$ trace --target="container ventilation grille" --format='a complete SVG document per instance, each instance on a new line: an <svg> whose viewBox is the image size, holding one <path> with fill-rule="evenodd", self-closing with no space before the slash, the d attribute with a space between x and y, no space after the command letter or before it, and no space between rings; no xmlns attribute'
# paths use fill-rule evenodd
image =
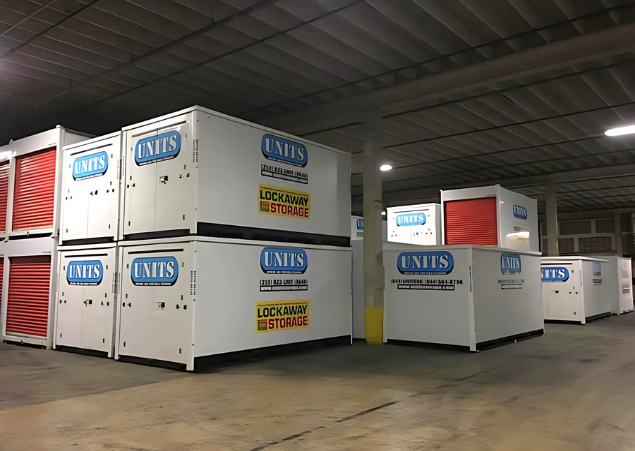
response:
<svg viewBox="0 0 635 451"><path fill-rule="evenodd" d="M190 291L190 295L196 295L196 280L197 274L196 276L196 271L191 271Z"/></svg>
<svg viewBox="0 0 635 451"><path fill-rule="evenodd" d="M193 161L194 163L198 163L199 143L198 139L194 139L193 142Z"/></svg>

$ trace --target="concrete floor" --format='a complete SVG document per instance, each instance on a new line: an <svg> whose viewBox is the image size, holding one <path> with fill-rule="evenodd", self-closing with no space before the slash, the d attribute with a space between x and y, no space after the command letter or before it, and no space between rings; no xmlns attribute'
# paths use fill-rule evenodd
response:
<svg viewBox="0 0 635 451"><path fill-rule="evenodd" d="M205 374L189 374L78 355L0 344L0 451L75 450L178 451L213 450L449 450L474 451L635 450L635 314L598 321L587 326L548 325L546 336L477 354L394 346L371 347L359 342L353 346L285 356L221 368Z"/></svg>

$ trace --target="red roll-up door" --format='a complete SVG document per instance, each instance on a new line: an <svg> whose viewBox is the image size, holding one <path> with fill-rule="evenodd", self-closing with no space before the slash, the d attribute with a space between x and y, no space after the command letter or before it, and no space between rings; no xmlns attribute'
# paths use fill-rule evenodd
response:
<svg viewBox="0 0 635 451"><path fill-rule="evenodd" d="M495 197L485 198L453 201L444 202L445 220L445 243L449 245L458 244L493 245L498 245L497 220L497 205Z"/></svg>
<svg viewBox="0 0 635 451"><path fill-rule="evenodd" d="M9 265L9 282L7 304L7 312L6 329L7 333L16 333L43 337L47 337L47 332L49 309L49 300L51 260L49 256L37 256L35 257L18 257L10 258Z"/></svg>
<svg viewBox="0 0 635 451"><path fill-rule="evenodd" d="M3 275L4 258L0 256L0 315L1 317L2 307L3 285L3 279L4 273Z"/></svg>
<svg viewBox="0 0 635 451"><path fill-rule="evenodd" d="M4 163L0 164L0 231L6 231L6 221L8 198L9 165L9 161Z"/></svg>
<svg viewBox="0 0 635 451"><path fill-rule="evenodd" d="M12 226L13 230L23 230L42 227L49 227L53 226L55 191L56 161L56 149L47 150L29 154L16 159Z"/></svg>

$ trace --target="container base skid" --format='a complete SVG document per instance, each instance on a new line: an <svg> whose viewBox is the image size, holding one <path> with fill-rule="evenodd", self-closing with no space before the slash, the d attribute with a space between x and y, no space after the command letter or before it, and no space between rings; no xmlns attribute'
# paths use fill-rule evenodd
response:
<svg viewBox="0 0 635 451"><path fill-rule="evenodd" d="M229 364L263 359L278 355L287 354L303 351L308 351L321 349L329 347L351 345L353 338L349 335L334 337L267 347L199 357L194 359L194 365L195 371L203 369L206 367L218 367ZM186 365L173 362L119 355L119 361L159 367L184 371L186 370Z"/></svg>
<svg viewBox="0 0 635 451"><path fill-rule="evenodd" d="M106 358L109 358L108 352L81 348L66 346L56 346L54 349L58 351L90 356Z"/></svg>
<svg viewBox="0 0 635 451"><path fill-rule="evenodd" d="M476 344L476 352L491 349L513 343L526 340L544 335L544 329L537 330L496 339ZM419 342L400 340L387 340L388 344L438 349L442 349L459 351L470 352L470 346L455 345L438 343Z"/></svg>
<svg viewBox="0 0 635 451"><path fill-rule="evenodd" d="M606 312L601 314L595 315L588 317L585 319L587 323L601 319L611 317L612 315L612 313L610 312Z"/></svg>
<svg viewBox="0 0 635 451"><path fill-rule="evenodd" d="M350 247L350 237L344 236L337 236L269 229L219 224L205 223L199 222L197 225L197 234L191 234L189 230L184 229L156 232L129 234L125 234L125 240L138 240L172 238L192 236L202 236L216 238L243 239L248 240L280 242L281 243L297 243L311 245L346 247Z"/></svg>
<svg viewBox="0 0 635 451"><path fill-rule="evenodd" d="M12 337L4 337L2 343L7 344L21 346L29 347L39 349L49 349L49 346L25 338L17 337L16 336L14 340ZM41 340L36 340L39 341Z"/></svg>
<svg viewBox="0 0 635 451"><path fill-rule="evenodd" d="M627 310L617 314L613 313L613 316L617 316L624 315L631 313L633 313L634 310Z"/></svg>

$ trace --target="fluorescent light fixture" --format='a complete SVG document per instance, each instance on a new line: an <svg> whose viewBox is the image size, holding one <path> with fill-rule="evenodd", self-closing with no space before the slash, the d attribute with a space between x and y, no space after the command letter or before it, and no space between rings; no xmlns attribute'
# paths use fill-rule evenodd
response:
<svg viewBox="0 0 635 451"><path fill-rule="evenodd" d="M381 213L382 216L385 216L386 214L385 210L384 212L383 210Z"/></svg>
<svg viewBox="0 0 635 451"><path fill-rule="evenodd" d="M390 171L392 168L392 166L387 164L385 164L380 166L380 171L387 172L385 171Z"/></svg>
<svg viewBox="0 0 635 451"><path fill-rule="evenodd" d="M508 237L522 239L528 239L530 236L530 232L526 231L518 231L520 232L511 233L506 236Z"/></svg>
<svg viewBox="0 0 635 451"><path fill-rule="evenodd" d="M635 125L631 125L631 126L620 127L607 130L605 133L606 136L618 136L630 134L634 134L635 132Z"/></svg>

